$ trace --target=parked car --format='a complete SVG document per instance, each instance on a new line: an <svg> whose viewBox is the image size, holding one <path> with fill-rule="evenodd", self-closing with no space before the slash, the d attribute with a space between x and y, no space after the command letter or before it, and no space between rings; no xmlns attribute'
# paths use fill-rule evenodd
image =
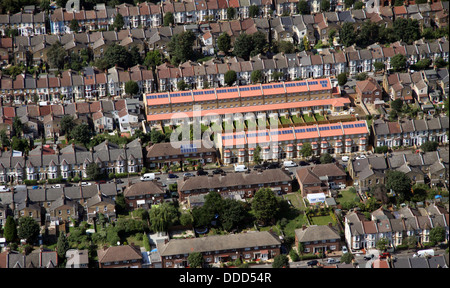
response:
<svg viewBox="0 0 450 288"><path fill-rule="evenodd" d="M252 168L254 168L254 170L263 170L266 168L264 166L260 165L256 165Z"/></svg>
<svg viewBox="0 0 450 288"><path fill-rule="evenodd" d="M379 259L383 259L389 257L390 255L390 253L388 252L383 252L380 256L379 254Z"/></svg>
<svg viewBox="0 0 450 288"><path fill-rule="evenodd" d="M197 174L197 176L207 175L210 174L206 171L202 169L203 170L198 170L196 174Z"/></svg>
<svg viewBox="0 0 450 288"><path fill-rule="evenodd" d="M301 166L307 166L310 164L308 162L304 161L300 161L299 164Z"/></svg>
<svg viewBox="0 0 450 288"><path fill-rule="evenodd" d="M368 261L374 258L374 255L372 254L370 255L364 255L363 259L364 257L364 260Z"/></svg>
<svg viewBox="0 0 450 288"><path fill-rule="evenodd" d="M342 253L345 253L343 254L348 253L348 250L346 246L343 246L342 249Z"/></svg>
<svg viewBox="0 0 450 288"><path fill-rule="evenodd" d="M124 183L123 180L119 179L115 179L115 183L118 184Z"/></svg>
<svg viewBox="0 0 450 288"><path fill-rule="evenodd" d="M340 260L339 260L332 258L328 258L327 261L328 264L335 264L340 263Z"/></svg>
<svg viewBox="0 0 450 288"><path fill-rule="evenodd" d="M214 174L219 174L224 173L224 170L220 168L218 168L214 170L211 172Z"/></svg>
<svg viewBox="0 0 450 288"><path fill-rule="evenodd" d="M56 185L52 185L51 188L62 188L62 185L60 184L54 184Z"/></svg>
<svg viewBox="0 0 450 288"><path fill-rule="evenodd" d="M349 160L349 156L343 156L342 159L343 162L347 162Z"/></svg>
<svg viewBox="0 0 450 288"><path fill-rule="evenodd" d="M81 186L88 186L93 185L89 182L81 182Z"/></svg>
<svg viewBox="0 0 450 288"><path fill-rule="evenodd" d="M33 186L32 189L34 190L39 189L39 186Z"/></svg>
<svg viewBox="0 0 450 288"><path fill-rule="evenodd" d="M6 192L10 191L10 188L5 186L0 186L0 192Z"/></svg>
<svg viewBox="0 0 450 288"><path fill-rule="evenodd" d="M317 260L310 260L312 261L308 261L307 264L309 266L315 266L319 263L318 262Z"/></svg>
<svg viewBox="0 0 450 288"><path fill-rule="evenodd" d="M100 180L96 181L96 184L102 184L106 183L106 180Z"/></svg>
<svg viewBox="0 0 450 288"><path fill-rule="evenodd" d="M189 172L187 172L182 175L185 177L194 177L195 175Z"/></svg>
<svg viewBox="0 0 450 288"><path fill-rule="evenodd" d="M174 174L168 174L168 178L178 178L180 177Z"/></svg>

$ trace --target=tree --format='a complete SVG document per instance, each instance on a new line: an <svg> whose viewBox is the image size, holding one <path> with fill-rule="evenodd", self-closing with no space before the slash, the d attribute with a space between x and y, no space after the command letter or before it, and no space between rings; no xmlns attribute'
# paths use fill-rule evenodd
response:
<svg viewBox="0 0 450 288"><path fill-rule="evenodd" d="M312 147L310 143L304 143L300 151L300 154L304 157L308 157L312 155Z"/></svg>
<svg viewBox="0 0 450 288"><path fill-rule="evenodd" d="M251 205L255 218L259 221L265 224L271 221L276 215L279 209L278 202L274 193L270 188L262 188L256 192L252 201Z"/></svg>
<svg viewBox="0 0 450 288"><path fill-rule="evenodd" d="M420 147L421 150L425 152L427 152L436 151L438 147L439 143L435 141L425 141Z"/></svg>
<svg viewBox="0 0 450 288"><path fill-rule="evenodd" d="M62 44L58 41L57 41L53 44L52 44L47 53L47 58L49 62L51 68L62 69L64 68L66 53L66 52Z"/></svg>
<svg viewBox="0 0 450 288"><path fill-rule="evenodd" d="M393 23L393 30L397 40L401 40L407 43L408 44L412 44L413 41L420 39L421 35L419 22L415 19L407 18L409 19L401 18L396 18Z"/></svg>
<svg viewBox="0 0 450 288"><path fill-rule="evenodd" d="M331 163L335 160L334 159L330 154L326 153L325 153L320 156L320 163L323 164Z"/></svg>
<svg viewBox="0 0 450 288"><path fill-rule="evenodd" d="M328 0L321 0L320 7L321 7L321 11L326 12L328 12L330 9L330 1Z"/></svg>
<svg viewBox="0 0 450 288"><path fill-rule="evenodd" d="M254 18L259 16L260 12L260 11L259 7L253 4L249 7L249 14L250 18Z"/></svg>
<svg viewBox="0 0 450 288"><path fill-rule="evenodd" d="M76 32L78 31L80 27L77 18L76 20L75 18L71 20L70 23L69 27L72 32Z"/></svg>
<svg viewBox="0 0 450 288"><path fill-rule="evenodd" d="M74 121L74 119L72 115L65 115L61 118L60 125L60 129L62 133L60 134L68 136L69 137L72 130L76 125Z"/></svg>
<svg viewBox="0 0 450 288"><path fill-rule="evenodd" d="M424 58L415 63L411 68L415 70L426 70L432 64L432 60L428 58Z"/></svg>
<svg viewBox="0 0 450 288"><path fill-rule="evenodd" d="M309 51L311 50L311 46L308 38L306 35L303 38L303 47L305 51Z"/></svg>
<svg viewBox="0 0 450 288"><path fill-rule="evenodd" d="M252 71L251 75L251 79L252 83L257 83L261 82L262 78L262 72L259 70L256 70Z"/></svg>
<svg viewBox="0 0 450 288"><path fill-rule="evenodd" d="M356 33L352 24L348 22L345 22L342 26L342 28L340 32L340 38L341 42L344 46L348 47L352 45L356 42Z"/></svg>
<svg viewBox="0 0 450 288"><path fill-rule="evenodd" d="M241 34L236 38L233 51L235 55L241 58L248 60L251 52L253 49L253 45L252 36L248 34L244 33L242 34Z"/></svg>
<svg viewBox="0 0 450 288"><path fill-rule="evenodd" d="M272 268L289 268L289 260L287 256L283 254L278 254L280 255L275 256L274 260L272 264Z"/></svg>
<svg viewBox="0 0 450 288"><path fill-rule="evenodd" d="M309 15L310 13L309 5L308 5L307 1L303 0L300 0L297 4L297 9L300 14L305 15Z"/></svg>
<svg viewBox="0 0 450 288"><path fill-rule="evenodd" d="M363 23L359 32L357 36L357 41L358 45L362 46L366 46L376 42L379 36L379 27L376 23L369 20L370 21L363 22Z"/></svg>
<svg viewBox="0 0 450 288"><path fill-rule="evenodd" d="M2 129L0 132L0 137L1 145L3 149L6 147L10 147L11 145L11 143L5 129Z"/></svg>
<svg viewBox="0 0 450 288"><path fill-rule="evenodd" d="M131 56L127 49L123 46L114 43L107 48L104 54L104 60L108 68L114 67L116 65L125 69L126 69L131 66L132 62L131 60Z"/></svg>
<svg viewBox="0 0 450 288"><path fill-rule="evenodd" d="M387 247L389 244L389 242L387 238L382 238L377 241L375 247L376 245L376 247L380 252L384 252Z"/></svg>
<svg viewBox="0 0 450 288"><path fill-rule="evenodd" d="M237 75L235 71L233 70L228 70L224 75L224 81L228 86L232 86L236 81L237 79Z"/></svg>
<svg viewBox="0 0 450 288"><path fill-rule="evenodd" d="M132 96L137 95L139 92L139 86L136 81L130 80L125 83L125 93Z"/></svg>
<svg viewBox="0 0 450 288"><path fill-rule="evenodd" d="M167 202L163 202L159 207L150 209L150 213L149 214L151 226L152 230L158 232L165 232L177 219L178 212L176 208L172 204Z"/></svg>
<svg viewBox="0 0 450 288"><path fill-rule="evenodd" d="M6 242L12 242L16 240L17 238L17 226L13 216L9 215L10 216L7 216L4 228L4 232L3 236L5 237Z"/></svg>
<svg viewBox="0 0 450 288"><path fill-rule="evenodd" d="M13 130L15 135L21 137L24 130L24 125L18 116L15 116L13 119L13 124L12 122Z"/></svg>
<svg viewBox="0 0 450 288"><path fill-rule="evenodd" d="M18 237L21 239L25 239L27 243L33 244L37 239L38 236L40 232L40 227L38 223L32 218L28 216L23 217L19 218L19 222Z"/></svg>
<svg viewBox="0 0 450 288"><path fill-rule="evenodd" d="M442 57L438 57L435 61L434 63L437 69L438 68L442 68L446 67L449 63L445 61Z"/></svg>
<svg viewBox="0 0 450 288"><path fill-rule="evenodd" d="M400 112L402 110L403 104L403 100L400 98L398 98L394 100L391 103L391 108L397 111L398 112Z"/></svg>
<svg viewBox="0 0 450 288"><path fill-rule="evenodd" d="M437 243L444 242L446 237L445 238L446 234L445 228L444 228L441 226L437 226L433 228L431 228L430 233L430 242L437 244Z"/></svg>
<svg viewBox="0 0 450 288"><path fill-rule="evenodd" d="M61 231L58 238L57 243L56 250L60 264L64 262L66 258L65 257L66 253L69 249L69 243L67 239L65 234Z"/></svg>
<svg viewBox="0 0 450 288"><path fill-rule="evenodd" d="M123 27L125 23L123 17L119 12L115 17L112 25L115 30L120 31Z"/></svg>
<svg viewBox="0 0 450 288"><path fill-rule="evenodd" d="M402 203L403 201L408 200L410 199L411 195L411 186L412 188L411 180L406 174L400 171L387 170L386 181L386 188L392 190L397 194L398 198L398 202Z"/></svg>
<svg viewBox="0 0 450 288"><path fill-rule="evenodd" d="M266 34L262 33L264 32L256 31L258 32L252 34L251 37L252 43L254 48L249 55L254 56L260 53L264 53L268 45Z"/></svg>
<svg viewBox="0 0 450 288"><path fill-rule="evenodd" d="M86 173L87 177L93 180L97 180L102 176L101 171L97 163L93 162L91 163L89 163L86 167Z"/></svg>
<svg viewBox="0 0 450 288"><path fill-rule="evenodd" d="M196 38L194 33L190 30L173 35L168 45L169 51L171 56L171 60L172 64L177 65L187 61L193 59L194 53L193 49L192 49L194 42Z"/></svg>
<svg viewBox="0 0 450 288"><path fill-rule="evenodd" d="M201 252L193 252L188 255L188 259L189 267L192 268L201 268L203 265L204 260Z"/></svg>
<svg viewBox="0 0 450 288"><path fill-rule="evenodd" d="M253 152L253 162L256 164L260 164L262 162L261 155L261 148L258 144L258 146L256 146Z"/></svg>
<svg viewBox="0 0 450 288"><path fill-rule="evenodd" d="M91 129L88 124L84 123L83 123L76 125L72 130L70 134L71 138L75 140L75 141L84 145L85 146L88 144L92 136L92 132Z"/></svg>
<svg viewBox="0 0 450 288"><path fill-rule="evenodd" d="M353 258L354 258L352 253L348 252L343 254L342 254L340 262L343 263L350 264Z"/></svg>
<svg viewBox="0 0 450 288"><path fill-rule="evenodd" d="M357 10L363 9L364 5L365 4L361 1L357 1L354 5L354 9Z"/></svg>
<svg viewBox="0 0 450 288"><path fill-rule="evenodd" d="M383 204L388 204L389 202L389 198L387 194L388 191L387 190L386 186L383 184L376 184L376 185L370 188L370 191L373 195L376 200L381 202Z"/></svg>
<svg viewBox="0 0 450 288"><path fill-rule="evenodd" d="M28 140L25 138L20 138L16 136L13 136L11 140L11 149L13 150L20 151L24 153L27 153L29 150L30 149Z"/></svg>
<svg viewBox="0 0 450 288"><path fill-rule="evenodd" d="M231 37L225 32L223 32L218 38L217 42L218 48L221 52L222 51L227 54L231 48Z"/></svg>
<svg viewBox="0 0 450 288"><path fill-rule="evenodd" d="M150 133L150 138L151 142L155 144L158 143L162 142L165 138L164 134L159 130L158 130L155 128L153 128Z"/></svg>
<svg viewBox="0 0 450 288"><path fill-rule="evenodd" d="M46 11L47 13L50 9L50 0L41 0L40 3L40 7L41 11Z"/></svg>
<svg viewBox="0 0 450 288"><path fill-rule="evenodd" d="M347 80L347 76L346 73L340 73L340 75L339 73L337 77L338 81L338 83L341 87L342 86L346 84L348 79Z"/></svg>
<svg viewBox="0 0 450 288"><path fill-rule="evenodd" d="M150 69L155 70L157 66L161 65L162 63L162 58L163 58L159 50L154 50L147 52L146 56L144 60L144 65L148 67Z"/></svg>
<svg viewBox="0 0 450 288"><path fill-rule="evenodd" d="M227 19L230 20L234 19L236 14L236 9L233 7L228 7L227 10Z"/></svg>
<svg viewBox="0 0 450 288"><path fill-rule="evenodd" d="M220 216L222 227L225 231L230 231L245 220L247 215L245 208L241 202L231 199L223 199L223 210Z"/></svg>
<svg viewBox="0 0 450 288"><path fill-rule="evenodd" d="M373 65L376 72L381 71L385 69L385 64L382 62L375 62Z"/></svg>
<svg viewBox="0 0 450 288"><path fill-rule="evenodd" d="M400 71L406 69L406 62L407 60L405 56L401 54L397 54L391 58L391 65L394 71Z"/></svg>
<svg viewBox="0 0 450 288"><path fill-rule="evenodd" d="M188 84L186 84L184 80L181 80L177 82L177 90L179 91L183 91L187 89L188 88Z"/></svg>
<svg viewBox="0 0 450 288"><path fill-rule="evenodd" d="M169 12L166 12L163 18L163 25L166 26L174 25L174 18L173 13Z"/></svg>
<svg viewBox="0 0 450 288"><path fill-rule="evenodd" d="M294 53L295 49L295 47L293 43L289 41L281 41L279 42L278 43L278 48L279 52L286 53L284 54Z"/></svg>

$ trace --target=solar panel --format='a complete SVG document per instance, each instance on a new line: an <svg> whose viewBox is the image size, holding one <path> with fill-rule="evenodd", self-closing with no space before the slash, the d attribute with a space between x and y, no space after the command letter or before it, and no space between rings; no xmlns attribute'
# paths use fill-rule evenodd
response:
<svg viewBox="0 0 450 288"><path fill-rule="evenodd" d="M272 89L273 87L273 85L265 85L264 84L263 89Z"/></svg>
<svg viewBox="0 0 450 288"><path fill-rule="evenodd" d="M195 144L189 144L185 145L181 145L181 149L180 147L181 153L195 153L197 152L197 148Z"/></svg>
<svg viewBox="0 0 450 288"><path fill-rule="evenodd" d="M249 88L253 91L256 90L260 90L260 87L256 86L258 87L253 87Z"/></svg>
<svg viewBox="0 0 450 288"><path fill-rule="evenodd" d="M341 129L341 126L340 125L336 125L334 126L330 126L331 130L334 130Z"/></svg>
<svg viewBox="0 0 450 288"><path fill-rule="evenodd" d="M295 132L298 133L304 133L306 130L302 128L303 129L295 129Z"/></svg>

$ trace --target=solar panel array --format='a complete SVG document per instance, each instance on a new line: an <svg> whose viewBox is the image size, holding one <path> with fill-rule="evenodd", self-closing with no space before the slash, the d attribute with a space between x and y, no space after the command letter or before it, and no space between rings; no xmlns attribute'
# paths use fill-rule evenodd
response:
<svg viewBox="0 0 450 288"><path fill-rule="evenodd" d="M186 145L181 145L180 149L181 151L181 153L195 153L197 152L197 148L195 144L184 144Z"/></svg>

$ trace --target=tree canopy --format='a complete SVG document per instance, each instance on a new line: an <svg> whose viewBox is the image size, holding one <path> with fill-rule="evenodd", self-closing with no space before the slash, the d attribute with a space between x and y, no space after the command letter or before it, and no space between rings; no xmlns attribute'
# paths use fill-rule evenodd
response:
<svg viewBox="0 0 450 288"><path fill-rule="evenodd" d="M173 35L168 45L170 56L171 54L171 60L172 64L177 65L180 63L183 63L194 58L194 52L192 48L195 40L196 39L195 34L189 30Z"/></svg>
<svg viewBox="0 0 450 288"><path fill-rule="evenodd" d="M251 203L252 210L254 215L256 219L264 224L269 223L273 219L274 219L279 209L278 202L274 193L270 188L262 188L256 192L253 199Z"/></svg>

